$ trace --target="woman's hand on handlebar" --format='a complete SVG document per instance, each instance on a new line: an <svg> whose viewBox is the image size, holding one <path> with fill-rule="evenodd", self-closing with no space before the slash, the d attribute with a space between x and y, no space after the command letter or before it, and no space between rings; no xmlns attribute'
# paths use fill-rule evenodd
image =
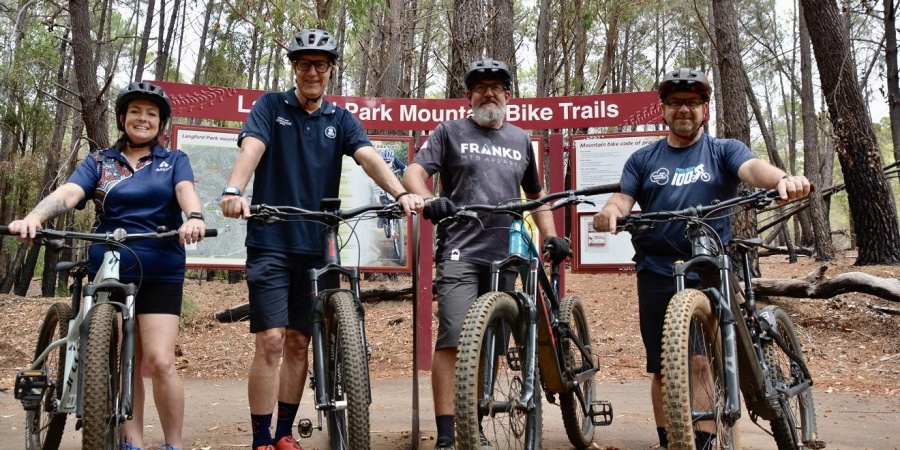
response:
<svg viewBox="0 0 900 450"><path fill-rule="evenodd" d="M189 219L184 222L178 231L179 237L179 241L181 245L196 243L202 241L204 236L206 235L206 226L203 220Z"/></svg>
<svg viewBox="0 0 900 450"><path fill-rule="evenodd" d="M219 204L224 216L231 218L246 218L250 216L249 204L246 199L241 196L233 195L223 195Z"/></svg>
<svg viewBox="0 0 900 450"><path fill-rule="evenodd" d="M8 233L11 235L16 235L21 242L26 242L35 238L37 231L42 228L41 222L36 218L30 214L24 218L10 222L8 226Z"/></svg>

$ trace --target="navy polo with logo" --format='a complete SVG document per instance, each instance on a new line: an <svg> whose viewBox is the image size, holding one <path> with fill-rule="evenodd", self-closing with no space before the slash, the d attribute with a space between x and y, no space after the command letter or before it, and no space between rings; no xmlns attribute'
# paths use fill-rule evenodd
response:
<svg viewBox="0 0 900 450"><path fill-rule="evenodd" d="M348 111L323 99L320 108L310 114L300 104L293 88L284 92L269 92L262 95L255 103L238 137L237 145L240 146L245 137L251 136L262 141L266 149L255 171L251 204L267 204L273 206L292 206L318 212L322 198L337 198L339 194L342 160L343 155L352 156L360 148L371 144L360 122ZM322 225L308 221L286 222L268 226L256 221L248 221L246 244L247 248L258 248L307 255L321 255L320 240Z"/></svg>
<svg viewBox="0 0 900 450"><path fill-rule="evenodd" d="M68 180L84 189L85 197L75 208L82 209L89 200L94 202L96 215L95 232L108 232L121 228L129 232L154 232L160 225L172 230L178 230L183 223L182 212L175 194L175 186L182 181L194 182L194 175L187 155L179 150L168 150L156 144L149 155L141 158L133 169L119 149L113 148L93 152L85 158ZM127 246L139 256L138 262L129 251L121 249L120 280L127 282L139 281L173 283L183 283L185 268L185 248L176 240L151 240L131 242ZM91 245L89 253L89 270L93 275L98 270L105 250L104 245Z"/></svg>

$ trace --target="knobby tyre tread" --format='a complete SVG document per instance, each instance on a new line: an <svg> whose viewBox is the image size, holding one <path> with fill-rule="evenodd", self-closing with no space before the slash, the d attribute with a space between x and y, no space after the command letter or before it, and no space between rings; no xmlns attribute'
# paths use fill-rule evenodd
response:
<svg viewBox="0 0 900 450"><path fill-rule="evenodd" d="M121 424L114 418L120 401L121 378L122 374L120 360L119 328L116 307L103 303L92 307L86 342L86 353L84 371L84 412L83 449L97 449L118 450L121 439Z"/></svg>
<svg viewBox="0 0 900 450"><path fill-rule="evenodd" d="M811 387L804 392L792 398L783 398L781 416L769 421L772 431L779 450L793 450L804 447L802 442L803 430L812 430L814 437L816 432L815 411L812 389ZM763 340L762 345L764 359L769 369L769 377L777 388L787 389L799 383L807 381L802 372L784 351L773 340ZM772 314L775 319L779 333L791 351L795 353L801 360L805 362L800 341L797 337L793 324L788 315L784 310L776 306L767 306L761 310L760 314Z"/></svg>
<svg viewBox="0 0 900 450"><path fill-rule="evenodd" d="M347 401L347 409L326 412L331 448L335 450L366 449L370 448L370 426L368 397L369 393L369 378L367 370L365 347L361 336L355 300L350 292L340 291L333 294L329 297L327 306L326 347L328 391L333 399L342 398Z"/></svg>
<svg viewBox="0 0 900 450"><path fill-rule="evenodd" d="M36 411L26 411L25 418L25 450L55 450L59 447L65 427L67 415L56 412L56 406L60 398L65 376L65 362L67 350L67 345L62 345L49 353L40 368L46 370L48 380L55 383L45 391ZM45 315L40 329L34 356L35 360L52 342L66 337L68 333L68 323L72 315L70 306L62 303L56 303L49 308Z"/></svg>
<svg viewBox="0 0 900 450"><path fill-rule="evenodd" d="M591 447L595 430L591 417L584 414L583 405L589 408L596 395L596 385L593 379L577 387L585 401L585 405L581 404L574 392L567 392L559 394L560 404L564 426L570 443L578 449L585 449ZM589 326L583 305L578 297L572 296L567 296L561 301L559 318L561 323L568 323L569 327L579 341L589 349L592 349ZM566 372L573 372L591 360L584 361L578 347L568 340L563 340L562 344L565 355L565 368ZM589 357L593 359L593 351Z"/></svg>
<svg viewBox="0 0 900 450"><path fill-rule="evenodd" d="M692 398L709 398L708 404L696 405L698 409L716 411L716 449L735 449L737 429L721 419L724 406L724 382L721 340L717 321L708 296L697 290L689 289L677 293L669 303L664 323L662 349L663 381L662 390L670 450L695 450L695 427L692 418L692 410L695 406ZM691 355L691 326L694 322L699 341L693 344L694 349L701 345L709 368L709 374L692 381L692 373L695 364L701 364L704 358ZM703 370L703 366L697 366L696 370Z"/></svg>
<svg viewBox="0 0 900 450"><path fill-rule="evenodd" d="M519 403L524 382L522 367L524 363L524 319L520 316L518 304L508 293L492 292L479 297L469 309L461 331L456 369L455 397L456 450L481 450L479 423L479 387L486 382L491 383L494 391L490 404L496 411L487 414L481 420L485 436L495 450L518 449L537 449L541 447L541 397L540 370L536 367L534 371L534 408L529 411L515 407ZM493 345L498 349L494 374L483 373L483 352L487 345ZM511 364L508 355L513 355L519 362ZM506 332L501 330L510 330L508 342L503 342Z"/></svg>

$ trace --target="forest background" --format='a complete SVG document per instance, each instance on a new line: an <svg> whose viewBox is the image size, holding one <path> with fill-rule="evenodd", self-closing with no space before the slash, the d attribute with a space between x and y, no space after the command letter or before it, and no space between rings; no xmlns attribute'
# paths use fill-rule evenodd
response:
<svg viewBox="0 0 900 450"><path fill-rule="evenodd" d="M294 84L285 56L286 41L301 28L324 27L337 37L342 55L328 93L337 95L412 98L462 98L465 64L484 55L509 62L514 74L514 97L547 97L655 90L663 72L686 66L708 72L715 86L710 130L717 136L741 139L758 154L791 173L805 174L818 188L791 218L765 232L773 246L805 252L821 260L831 260L836 250L856 249L858 265L900 263L900 247L893 168L900 151L900 117L895 14L898 0L667 0L241 0L0 0L0 209L0 224L21 216L68 177L78 162L92 149L108 147L117 135L110 107L119 89L132 80L159 80L250 89L283 90ZM4 238L0 259L0 292L25 292L33 275L71 255L57 255ZM86 229L92 220L90 209L52 220L49 227ZM64 288L54 273L43 275L43 296ZM233 127L241 124L175 117L171 122ZM635 131L635 128L558 130L566 134ZM761 225L754 219L735 224L744 234L753 234Z"/></svg>

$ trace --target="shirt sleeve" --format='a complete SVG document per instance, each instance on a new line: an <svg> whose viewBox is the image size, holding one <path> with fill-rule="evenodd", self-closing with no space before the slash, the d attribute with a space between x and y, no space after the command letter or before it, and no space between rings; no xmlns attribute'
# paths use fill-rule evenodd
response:
<svg viewBox="0 0 900 450"><path fill-rule="evenodd" d="M444 145L446 138L446 132L445 125L440 124L429 137L426 143L415 156L413 162L423 167L429 175L433 175L441 169L445 151Z"/></svg>
<svg viewBox="0 0 900 450"><path fill-rule="evenodd" d="M260 140L267 146L268 146L272 132L272 128L275 122L273 116L274 108L270 105L276 95L271 93L266 93L259 98L252 108L246 122L244 124L237 140L237 146L240 147L244 137L251 136Z"/></svg>
<svg viewBox="0 0 900 450"><path fill-rule="evenodd" d="M342 113L341 126L344 131L343 142L344 143L342 151L346 155L352 157L357 150L363 147L372 146L372 144L358 119L350 113L345 110Z"/></svg>
<svg viewBox="0 0 900 450"><path fill-rule="evenodd" d="M189 156L180 150L173 150L172 155L174 158L174 162L173 185L176 185L183 181L189 181L194 182L195 178L189 158Z"/></svg>
<svg viewBox="0 0 900 450"><path fill-rule="evenodd" d="M638 153L633 154L627 159L620 177L620 192L633 198L638 200L641 189L641 180L637 158Z"/></svg>
<svg viewBox="0 0 900 450"><path fill-rule="evenodd" d="M95 152L88 155L69 177L67 182L73 183L81 187L85 194L84 198L74 207L80 210L86 206L87 202L93 199L93 193L96 188L100 175L97 160L98 154Z"/></svg>
<svg viewBox="0 0 900 450"><path fill-rule="evenodd" d="M739 169L745 162L757 158L745 144L741 141L733 139L722 139L717 141L721 144L715 146L717 151L722 152L720 155L720 161L724 161L726 170L736 178L739 170Z"/></svg>
<svg viewBox="0 0 900 450"><path fill-rule="evenodd" d="M527 166L522 178L521 187L526 193L531 194L540 193L542 189L542 184L540 172L537 167L537 162L534 153L530 138L526 139L527 144L526 151Z"/></svg>

